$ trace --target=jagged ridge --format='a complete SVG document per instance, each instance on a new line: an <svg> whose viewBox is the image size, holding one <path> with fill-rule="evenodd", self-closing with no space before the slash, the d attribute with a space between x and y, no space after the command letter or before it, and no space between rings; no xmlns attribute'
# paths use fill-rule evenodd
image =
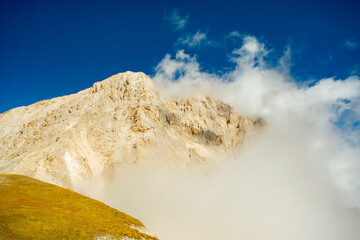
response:
<svg viewBox="0 0 360 240"><path fill-rule="evenodd" d="M165 100L160 97L151 79L142 73L125 72L113 76L103 81L95 83L92 87L75 94L39 102L29 106L16 108L0 115L0 173L18 173L71 188L76 180L88 176L112 172L114 168L123 164L140 164L147 159L156 159L168 165L183 165L190 166L209 161L215 160L221 156L232 154L231 150L242 142L261 122L241 116L230 106L218 100L208 97L200 97L184 99L169 99Z"/></svg>

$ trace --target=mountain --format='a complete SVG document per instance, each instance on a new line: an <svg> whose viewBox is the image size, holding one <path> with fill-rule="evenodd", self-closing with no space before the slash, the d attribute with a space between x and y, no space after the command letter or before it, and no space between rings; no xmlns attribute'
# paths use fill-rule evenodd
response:
<svg viewBox="0 0 360 240"><path fill-rule="evenodd" d="M234 153L233 149L244 141L247 136L252 134L257 127L261 125L261 121L240 116L230 105L209 97L194 97L183 99L166 99L160 95L151 79L143 73L126 72L118 74L96 83L92 87L71 95L38 102L29 106L16 108L0 115L0 173L8 173L21 174L69 188L73 188L77 181L89 176L111 174L118 167L125 165L138 165L148 161L157 161L165 166L174 167L181 166L190 167L214 161Z"/></svg>
<svg viewBox="0 0 360 240"><path fill-rule="evenodd" d="M0 174L0 239L35 239L39 240L44 239L88 239L101 240L129 239L156 240L157 238L148 233L144 225L138 220L128 215L110 207L100 202L63 188L24 176L18 175L6 175Z"/></svg>

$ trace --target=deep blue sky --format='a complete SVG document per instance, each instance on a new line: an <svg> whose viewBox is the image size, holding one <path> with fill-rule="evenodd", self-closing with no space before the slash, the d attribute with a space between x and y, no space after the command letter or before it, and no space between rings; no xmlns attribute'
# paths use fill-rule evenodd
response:
<svg viewBox="0 0 360 240"><path fill-rule="evenodd" d="M266 49L272 49L271 56L275 58L280 56L288 44L292 51L292 74L300 81L316 78L331 77L344 78L352 74L360 74L360 1L261 1L257 0L241 1L153 1L37 1L23 1L9 0L0 2L0 113L19 106L28 105L41 100L73 93L89 87L95 82L117 73L129 70L134 71L141 71L151 75L157 63L168 53L173 54L180 48L184 48L189 53L196 53L200 62L210 71L232 66L226 56L233 48L241 46L241 41L193 50L178 46L175 43L181 34L194 33L199 30L205 32L210 39L222 43L225 35L235 30L242 34L251 34L266 44ZM177 8L182 16L189 16L187 27L182 31L176 31L168 22L164 21L164 14ZM345 47L345 41L352 43L352 47Z"/></svg>

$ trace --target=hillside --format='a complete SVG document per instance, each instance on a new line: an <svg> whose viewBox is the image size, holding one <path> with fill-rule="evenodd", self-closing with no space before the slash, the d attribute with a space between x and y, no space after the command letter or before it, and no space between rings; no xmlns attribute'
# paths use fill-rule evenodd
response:
<svg viewBox="0 0 360 240"><path fill-rule="evenodd" d="M195 97L184 99L165 99L160 96L152 80L143 73L125 72L96 83L92 87L71 95L42 101L29 106L13 109L0 115L0 173L21 174L69 188L73 189L77 182L89 176L110 175L116 168L126 165L138 165L148 161L156 161L162 165L170 167L184 166L189 167L214 161L233 154L233 149L244 141L247 136L252 134L261 121L240 116L230 105L209 97Z"/></svg>
<svg viewBox="0 0 360 240"><path fill-rule="evenodd" d="M27 239L47 240L52 239L92 239L97 240L104 239L158 239L146 233L146 229L140 221L128 215L110 207L100 202L63 188L24 176L18 175L0 175L0 240Z"/></svg>

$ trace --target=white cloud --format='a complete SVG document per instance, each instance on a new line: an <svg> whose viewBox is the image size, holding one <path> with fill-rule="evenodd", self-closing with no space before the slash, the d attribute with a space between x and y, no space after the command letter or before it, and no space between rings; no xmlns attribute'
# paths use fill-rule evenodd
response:
<svg viewBox="0 0 360 240"><path fill-rule="evenodd" d="M232 58L232 61L236 62L238 66L245 66L257 64L262 65L264 64L263 59L268 53L268 52L265 48L264 44L259 42L255 37L251 36L244 36L243 39L243 44L241 48L239 49L235 49L231 52L235 57Z"/></svg>
<svg viewBox="0 0 360 240"><path fill-rule="evenodd" d="M352 112L351 117L345 118L349 127L360 120L360 78L355 76L340 80L332 78L319 79L314 86L299 86L286 69L290 62L291 52L288 47L279 61L279 66L272 68L266 66L262 57L268 53L263 43L259 42L254 36L243 37L243 46L233 51L235 68L221 75L212 74L202 71L196 57L188 55L185 61L177 57L173 60L170 56L159 63L154 79L158 85L162 87L162 92L173 97L182 97L196 95L208 95L217 97L235 107L239 113L249 116L265 118L267 125L261 134L247 145L242 147L242 152L235 161L221 168L219 175L199 180L202 186L193 186L189 183L184 183L190 192L180 192L202 199L207 202L206 206L189 203L181 210L186 212L186 208L208 227L209 236L200 239L220 239L217 233L223 234L221 238L232 239L310 239L346 239L351 240L360 237L360 230L356 227L360 218L346 208L360 207L360 130L337 129L333 123L339 121L346 113ZM207 211L216 219L226 219L223 225L217 221L208 220ZM169 70L168 66L175 63L180 67ZM351 102L344 105L344 99ZM186 239L191 236L181 236Z"/></svg>
<svg viewBox="0 0 360 240"><path fill-rule="evenodd" d="M343 47L349 49L355 49L359 46L359 42L357 42L351 39L348 39L343 42Z"/></svg>
<svg viewBox="0 0 360 240"><path fill-rule="evenodd" d="M291 54L292 54L290 46L287 46L282 57L279 59L277 68L280 73L281 71L284 75L286 74L288 78L291 78L290 73L290 68L292 64L291 61Z"/></svg>
<svg viewBox="0 0 360 240"><path fill-rule="evenodd" d="M164 13L164 20L168 22L173 26L175 30L180 30L184 29L187 25L189 17L190 16L181 16L179 10L180 9L174 9L173 11Z"/></svg>
<svg viewBox="0 0 360 240"><path fill-rule="evenodd" d="M234 31L230 32L227 36L226 34L226 38L233 38L231 37L237 38L241 38L241 34L237 31Z"/></svg>
<svg viewBox="0 0 360 240"><path fill-rule="evenodd" d="M215 44L215 42L210 40L207 38L207 34L203 32L198 31L194 34L190 34L190 33L184 36L179 38L176 44L179 45L183 45L187 46L191 48L197 48L197 47L213 45Z"/></svg>
<svg viewBox="0 0 360 240"><path fill-rule="evenodd" d="M154 80L162 94L172 97L186 97L194 95L209 95L220 99L235 107L240 114L252 117L262 117L267 124L258 135L241 146L239 155L234 159L223 162L212 170L205 173L189 171L167 172L152 166L145 167L138 171L120 170L115 184L109 187L108 192L98 198L115 207L141 219L148 227L162 239L202 239L301 240L336 240L340 239L349 240L360 239L359 212L349 208L360 207L360 133L336 128L333 123L344 117L349 111L353 114L345 120L351 125L360 120L360 79L356 75L342 80L331 78L318 79L314 86L300 86L288 74L281 70L290 62L290 50L285 52L277 67L268 67L263 58L267 53L265 45L252 36L243 37L243 47L233 51L234 68L223 74L211 74L203 71L195 56L187 55L184 50L178 51L174 59L168 53L157 66ZM348 137L352 137L353 143L349 144Z"/></svg>
<svg viewBox="0 0 360 240"><path fill-rule="evenodd" d="M243 44L241 48L233 50L233 53L236 54L243 56L245 55L249 55L249 57L255 56L257 54L266 54L267 51L266 51L263 43L259 43L259 42L255 37L251 36L245 36L243 39Z"/></svg>

